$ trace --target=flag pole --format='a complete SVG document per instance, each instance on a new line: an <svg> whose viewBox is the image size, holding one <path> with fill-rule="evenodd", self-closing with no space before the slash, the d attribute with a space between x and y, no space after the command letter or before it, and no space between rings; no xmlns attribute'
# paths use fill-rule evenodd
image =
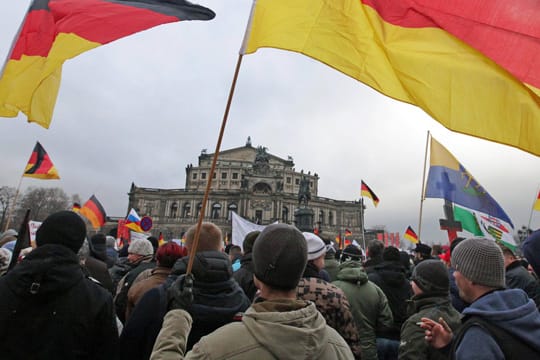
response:
<svg viewBox="0 0 540 360"><path fill-rule="evenodd" d="M243 56L243 54L239 54L230 90L224 114L215 150L210 171L208 178L199 216L189 257L188 265L186 270L186 274L190 274L193 266L194 258L199 240L200 231L205 214L206 205L208 201L208 198L217 161L225 128L227 121L231 105L240 68Z"/></svg>
<svg viewBox="0 0 540 360"><path fill-rule="evenodd" d="M361 209L361 219L362 235L364 251L366 250L365 234L364 221L364 205L363 198L361 195L360 199Z"/></svg>
<svg viewBox="0 0 540 360"><path fill-rule="evenodd" d="M6 221L6 223L3 230L4 232L7 231L8 228L10 223L13 210L13 209L16 205L16 203L18 196L21 184L24 176L24 171L23 174L20 179L19 183L17 187L15 195L13 199L13 201L9 209Z"/></svg>
<svg viewBox="0 0 540 360"><path fill-rule="evenodd" d="M534 211L534 207L538 198L538 194L540 194L540 186L539 186L536 193L537 195L533 202L532 206L531 207L530 215L527 228L527 232L529 230L531 225L532 217Z"/></svg>
<svg viewBox="0 0 540 360"><path fill-rule="evenodd" d="M428 129L427 133L424 162L423 173L421 190L420 205L419 214L418 235L419 242L421 242L421 231L422 219L423 205L425 190L426 165L427 163L428 149L430 137L431 136L429 131Z"/></svg>

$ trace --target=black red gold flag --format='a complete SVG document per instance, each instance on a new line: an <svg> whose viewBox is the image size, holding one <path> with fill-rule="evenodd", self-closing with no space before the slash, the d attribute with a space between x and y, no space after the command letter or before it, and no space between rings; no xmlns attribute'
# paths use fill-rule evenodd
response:
<svg viewBox="0 0 540 360"><path fill-rule="evenodd" d="M58 172L54 165L50 159L47 153L39 142L37 142L34 148L23 174L23 177L29 177L48 180L51 179L60 179Z"/></svg>
<svg viewBox="0 0 540 360"><path fill-rule="evenodd" d="M20 111L26 114L29 122L35 122L44 127L49 127L60 85L62 65L66 60L92 49L130 35L162 24L187 20L210 20L216 15L212 10L183 0L34 0L32 3L6 62L0 82L0 117L16 117Z"/></svg>
<svg viewBox="0 0 540 360"><path fill-rule="evenodd" d="M93 227L97 229L104 225L106 221L106 214L104 208L95 196L93 194L90 198L83 206L80 210L79 213L89 220Z"/></svg>

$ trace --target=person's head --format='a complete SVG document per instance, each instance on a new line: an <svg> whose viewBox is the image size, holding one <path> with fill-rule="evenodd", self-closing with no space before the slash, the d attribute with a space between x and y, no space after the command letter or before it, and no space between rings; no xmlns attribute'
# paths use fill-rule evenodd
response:
<svg viewBox="0 0 540 360"><path fill-rule="evenodd" d="M432 249L431 247L425 244L421 243L417 243L415 249L414 248L415 255L415 259L418 260L428 259L431 257Z"/></svg>
<svg viewBox="0 0 540 360"><path fill-rule="evenodd" d="M261 291L261 295L265 298L269 298L274 294L284 294L292 298L296 298L296 288L306 266L308 256L307 243L303 235L299 230L292 226L284 224L272 224L267 226L259 235L254 245L252 255L254 270L254 280L256 285Z"/></svg>
<svg viewBox="0 0 540 360"><path fill-rule="evenodd" d="M128 248L128 261L131 263L137 263L141 261L146 258L154 256L153 248L151 242L145 239L135 239L131 241L131 242Z"/></svg>
<svg viewBox="0 0 540 360"><path fill-rule="evenodd" d="M11 251L5 248L0 248L0 276L1 276L7 272L11 259L12 255Z"/></svg>
<svg viewBox="0 0 540 360"><path fill-rule="evenodd" d="M505 288L505 272L503 255L500 247L494 241L484 238L479 237L477 238L470 238L463 241L456 246L452 253L451 260L452 267L454 268L454 276L459 292L460 297L465 301L471 303L484 294L495 289Z"/></svg>
<svg viewBox="0 0 540 360"><path fill-rule="evenodd" d="M13 229L9 229L5 231L6 232L0 234L0 246L2 246L4 244L17 239L17 235L18 235L17 231Z"/></svg>
<svg viewBox="0 0 540 360"><path fill-rule="evenodd" d="M77 254L85 239L86 235L86 225L79 215L71 211L61 211L50 215L45 219L36 232L36 243L37 247L49 244L55 244L65 246Z"/></svg>
<svg viewBox="0 0 540 360"><path fill-rule="evenodd" d="M313 233L307 232L302 233L306 240L308 253L308 261L313 263L317 268L319 270L323 269L325 265L324 259L326 252L326 246L323 240L318 236Z"/></svg>
<svg viewBox="0 0 540 360"><path fill-rule="evenodd" d="M107 257L106 252L106 237L105 235L101 233L97 233L90 238L89 244L90 254L91 256L103 261L106 261Z"/></svg>
<svg viewBox="0 0 540 360"><path fill-rule="evenodd" d="M151 236L147 237L147 239L152 245L154 254L155 254L157 249L158 249L159 245L159 243L158 239L154 236Z"/></svg>
<svg viewBox="0 0 540 360"><path fill-rule="evenodd" d="M109 248L115 248L116 239L113 237L109 235L107 235L106 238L106 247Z"/></svg>
<svg viewBox="0 0 540 360"><path fill-rule="evenodd" d="M536 275L540 277L540 228L530 234L525 240L522 244L522 251L523 255L527 260L534 271Z"/></svg>
<svg viewBox="0 0 540 360"><path fill-rule="evenodd" d="M177 259L181 258L183 256L183 252L181 246L171 241L157 248L156 257L157 265L163 267L172 268Z"/></svg>
<svg viewBox="0 0 540 360"><path fill-rule="evenodd" d="M252 252L253 246L255 242L255 241L260 233L260 231L252 231L245 235L242 246L242 249L244 254L248 254Z"/></svg>
<svg viewBox="0 0 540 360"><path fill-rule="evenodd" d="M367 250L367 256L370 258L377 258L382 257L382 255L384 248L384 244L382 241L376 240L372 240L368 243Z"/></svg>
<svg viewBox="0 0 540 360"><path fill-rule="evenodd" d="M362 259L362 251L356 246L351 244L344 248L341 255L341 262L352 261L361 261Z"/></svg>
<svg viewBox="0 0 540 360"><path fill-rule="evenodd" d="M445 265L442 261L433 259L432 260L428 259L417 264L414 269L411 278L411 284L414 294L418 295L422 294L428 296L448 296L449 292L449 279L447 267Z"/></svg>
<svg viewBox="0 0 540 360"><path fill-rule="evenodd" d="M383 250L383 254L382 255L383 261L395 262L399 263L401 259L400 252L396 247L392 246L388 246Z"/></svg>
<svg viewBox="0 0 540 360"><path fill-rule="evenodd" d="M196 252L203 251L221 251L223 246L222 233L220 229L215 224L208 222L203 222L200 229L198 245L197 246ZM187 231L185 235L186 240L185 245L189 252L193 251L193 244L197 225L192 225Z"/></svg>
<svg viewBox="0 0 540 360"><path fill-rule="evenodd" d="M503 255L505 269L510 265L517 260L518 260L515 254L512 249L504 245L500 245Z"/></svg>
<svg viewBox="0 0 540 360"><path fill-rule="evenodd" d="M229 250L229 258L231 262L233 262L238 259L242 256L242 249L241 247L237 245L233 245Z"/></svg>

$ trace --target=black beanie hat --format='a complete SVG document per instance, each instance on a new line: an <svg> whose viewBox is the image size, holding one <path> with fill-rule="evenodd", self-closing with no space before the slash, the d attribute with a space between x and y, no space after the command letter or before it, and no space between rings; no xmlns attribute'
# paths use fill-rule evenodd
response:
<svg viewBox="0 0 540 360"><path fill-rule="evenodd" d="M86 225L79 215L71 211L60 211L47 217L38 229L36 233L36 244L38 247L46 244L57 244L65 246L69 248L74 252L77 253L81 247L86 237Z"/></svg>
<svg viewBox="0 0 540 360"><path fill-rule="evenodd" d="M448 270L442 261L438 260L424 260L415 266L411 278L416 284L425 294L434 293L443 293L447 294L449 291L449 281Z"/></svg>
<svg viewBox="0 0 540 360"><path fill-rule="evenodd" d="M254 275L262 282L274 288L286 290L292 290L297 286L307 264L307 246L306 241L303 235L299 230L292 226L284 224L272 224L267 226L258 236L253 247L252 257L254 268Z"/></svg>
<svg viewBox="0 0 540 360"><path fill-rule="evenodd" d="M253 246L255 242L255 241L260 233L260 231L253 231L248 233L245 237L242 246L244 255L252 252Z"/></svg>

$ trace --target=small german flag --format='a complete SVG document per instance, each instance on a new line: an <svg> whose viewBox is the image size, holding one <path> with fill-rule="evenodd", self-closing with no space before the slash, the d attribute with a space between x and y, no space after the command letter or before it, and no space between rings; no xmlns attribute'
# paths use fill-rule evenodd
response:
<svg viewBox="0 0 540 360"><path fill-rule="evenodd" d="M361 196L364 196L369 198L372 199L374 205L376 208L379 202L379 199L375 194L363 180L361 182Z"/></svg>
<svg viewBox="0 0 540 360"><path fill-rule="evenodd" d="M352 236L352 232L348 229L345 229L345 237L350 236Z"/></svg>
<svg viewBox="0 0 540 360"><path fill-rule="evenodd" d="M39 142L37 142L34 148L24 172L23 177L30 177L47 180L52 179L60 179L58 172L54 165L50 159L47 153Z"/></svg>
<svg viewBox="0 0 540 360"><path fill-rule="evenodd" d="M414 230L409 225L405 232L404 237L406 239L410 241L411 243L416 244L419 242L418 239L418 237Z"/></svg>
<svg viewBox="0 0 540 360"><path fill-rule="evenodd" d="M81 206L78 202L74 202L72 207L72 211L77 213L80 212L81 208Z"/></svg>
<svg viewBox="0 0 540 360"><path fill-rule="evenodd" d="M159 235L158 242L158 246L161 246L165 244L166 243L163 236L162 232L160 232Z"/></svg>
<svg viewBox="0 0 540 360"><path fill-rule="evenodd" d="M104 208L93 194L88 201L84 204L79 213L89 220L93 227L97 229L104 225L106 221L106 214Z"/></svg>

